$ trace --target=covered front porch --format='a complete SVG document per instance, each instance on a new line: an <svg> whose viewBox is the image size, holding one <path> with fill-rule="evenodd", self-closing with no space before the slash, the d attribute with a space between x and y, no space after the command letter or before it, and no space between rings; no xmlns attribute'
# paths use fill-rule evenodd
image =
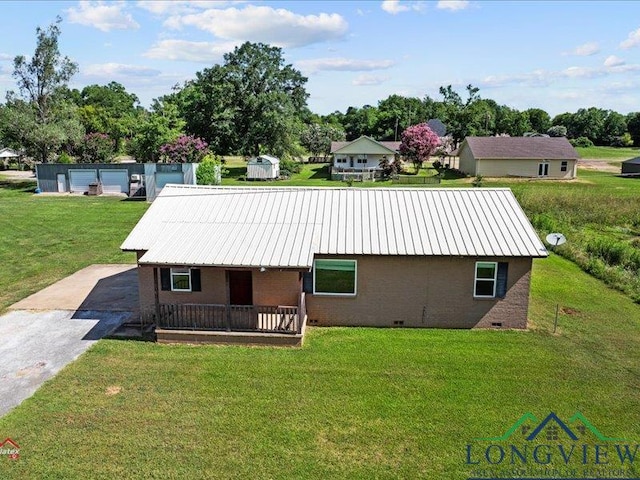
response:
<svg viewBox="0 0 640 480"><path fill-rule="evenodd" d="M305 294L302 289L302 272L296 270L259 268L231 269L220 267L192 267L140 266L141 291L144 299L144 277L152 281L153 297L147 288L146 302L141 312L142 321L146 324L153 324L158 342L173 343L230 343L284 345L296 346L302 344L306 323L306 305Z"/></svg>

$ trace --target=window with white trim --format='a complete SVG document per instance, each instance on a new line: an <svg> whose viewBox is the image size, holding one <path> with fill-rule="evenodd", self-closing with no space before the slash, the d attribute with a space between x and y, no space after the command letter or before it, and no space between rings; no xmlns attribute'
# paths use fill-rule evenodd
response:
<svg viewBox="0 0 640 480"><path fill-rule="evenodd" d="M476 262L475 269L474 297L483 298L495 298L497 274L497 262Z"/></svg>
<svg viewBox="0 0 640 480"><path fill-rule="evenodd" d="M566 172L568 169L568 161L562 161L561 164L561 168L559 169L563 172Z"/></svg>
<svg viewBox="0 0 640 480"><path fill-rule="evenodd" d="M507 293L508 283L508 262L475 262L474 295L475 298L505 298Z"/></svg>
<svg viewBox="0 0 640 480"><path fill-rule="evenodd" d="M334 295L353 296L356 294L357 262L353 260L329 259L319 259L314 261L313 276L313 293L319 295Z"/></svg>
<svg viewBox="0 0 640 480"><path fill-rule="evenodd" d="M171 278L171 291L191 291L191 277L189 268L171 268L170 272Z"/></svg>
<svg viewBox="0 0 640 480"><path fill-rule="evenodd" d="M185 267L174 267L172 268L161 268L160 272L161 290L165 291L182 292L194 292L201 291L201 280L200 269Z"/></svg>

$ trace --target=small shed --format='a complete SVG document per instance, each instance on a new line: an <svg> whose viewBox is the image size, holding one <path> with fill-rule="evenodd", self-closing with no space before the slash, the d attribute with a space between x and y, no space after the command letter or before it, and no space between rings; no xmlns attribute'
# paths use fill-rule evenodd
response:
<svg viewBox="0 0 640 480"><path fill-rule="evenodd" d="M622 162L621 171L622 174L630 175L634 175L640 176L640 157L636 157Z"/></svg>
<svg viewBox="0 0 640 480"><path fill-rule="evenodd" d="M250 159L247 166L247 180L256 180L277 179L280 174L280 161L278 158L266 155L260 155L260 156Z"/></svg>

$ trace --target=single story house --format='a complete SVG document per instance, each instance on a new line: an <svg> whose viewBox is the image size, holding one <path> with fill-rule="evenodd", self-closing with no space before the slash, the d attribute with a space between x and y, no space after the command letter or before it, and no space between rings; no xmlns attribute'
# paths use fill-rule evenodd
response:
<svg viewBox="0 0 640 480"><path fill-rule="evenodd" d="M19 152L8 147L0 148L0 162L4 168L8 168L10 162L19 162L22 156L23 155Z"/></svg>
<svg viewBox="0 0 640 480"><path fill-rule="evenodd" d="M247 166L247 180L267 180L280 178L280 161L278 158L266 155L261 155L249 160Z"/></svg>
<svg viewBox="0 0 640 480"><path fill-rule="evenodd" d="M351 177L355 177L360 180L365 179L374 179L376 172L380 171L380 163L385 156L391 163L399 152L400 142L380 142L366 136L362 136L355 140L350 142L331 142L331 154L333 155L332 170L332 179L337 180L344 180Z"/></svg>
<svg viewBox="0 0 640 480"><path fill-rule="evenodd" d="M622 162L621 167L621 173L629 175L640 175L640 157L636 157Z"/></svg>
<svg viewBox="0 0 640 480"><path fill-rule="evenodd" d="M458 149L459 169L472 176L499 177L513 177L571 179L576 177L578 159L581 157L565 137L466 137Z"/></svg>
<svg viewBox="0 0 640 480"><path fill-rule="evenodd" d="M284 187L274 188L222 187L167 185L121 245L122 250L137 253L141 317L156 326L158 341L211 341L215 332L253 332L259 335L279 335L299 344L306 324L325 326L385 326L461 328L526 328L532 259L549 255L510 189L413 188L375 189Z"/></svg>
<svg viewBox="0 0 640 480"><path fill-rule="evenodd" d="M88 193L92 183L100 183L104 193L123 193L129 196L144 196L151 202L167 183L186 184L196 184L196 164L166 163L96 163L74 164L47 163L36 165L36 174L39 192L55 192Z"/></svg>

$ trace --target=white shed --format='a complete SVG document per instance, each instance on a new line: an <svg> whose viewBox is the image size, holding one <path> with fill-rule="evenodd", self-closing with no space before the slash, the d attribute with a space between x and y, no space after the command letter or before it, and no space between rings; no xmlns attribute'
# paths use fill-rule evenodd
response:
<svg viewBox="0 0 640 480"><path fill-rule="evenodd" d="M266 155L261 155L248 161L247 169L247 180L266 179L277 179L280 174L280 169L279 165L280 161L278 158Z"/></svg>

